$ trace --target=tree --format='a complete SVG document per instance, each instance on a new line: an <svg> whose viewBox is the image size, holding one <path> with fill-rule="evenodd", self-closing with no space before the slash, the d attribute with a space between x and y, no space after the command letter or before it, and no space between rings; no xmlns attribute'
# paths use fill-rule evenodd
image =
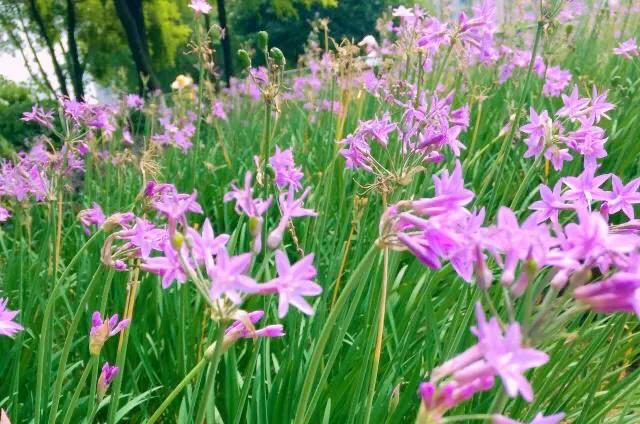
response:
<svg viewBox="0 0 640 424"><path fill-rule="evenodd" d="M114 0L116 11L122 25L125 31L127 40L136 68L140 83L140 92L144 91L144 81L146 78L147 84L147 88L151 91L160 89L161 85L153 69L148 47L144 22L143 5L141 0Z"/></svg>

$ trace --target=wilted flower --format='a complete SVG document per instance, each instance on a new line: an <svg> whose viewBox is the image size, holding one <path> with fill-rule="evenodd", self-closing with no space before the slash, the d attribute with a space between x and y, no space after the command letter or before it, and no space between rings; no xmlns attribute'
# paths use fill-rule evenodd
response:
<svg viewBox="0 0 640 424"><path fill-rule="evenodd" d="M103 320L99 311L95 311L92 315L92 324L89 335L90 342L89 347L90 353L93 355L99 355L102 348L107 340L111 337L117 334L124 329L128 327L130 320L126 319L119 321L119 317L118 314L114 314L108 319Z"/></svg>

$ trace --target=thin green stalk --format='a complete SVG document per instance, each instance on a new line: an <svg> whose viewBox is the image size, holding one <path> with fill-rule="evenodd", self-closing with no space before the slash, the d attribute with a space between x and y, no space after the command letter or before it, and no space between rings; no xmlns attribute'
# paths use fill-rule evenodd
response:
<svg viewBox="0 0 640 424"><path fill-rule="evenodd" d="M224 336L224 326L220 323L217 331L216 342L216 346L205 385L205 387L196 418L196 423L203 423L206 410L209 403L209 396L213 389L216 377L218 366L222 355L223 345L222 341Z"/></svg>
<svg viewBox="0 0 640 424"><path fill-rule="evenodd" d="M99 279L97 278L103 268L101 263L96 270L83 296L80 301L68 330L67 335L60 358L58 370L54 385L53 402L49 417L49 424L55 423L59 404L61 396L61 391L64 378L64 373L72 344L81 318L84 311L84 307L93 293L98 284Z"/></svg>
<svg viewBox="0 0 640 424"><path fill-rule="evenodd" d="M120 370L116 377L112 385L112 392L107 421L108 424L114 424L118 406L123 377L129 338L131 329L131 324L121 332L119 341L118 352L116 362L116 367ZM130 278L127 289L127 297L125 303L125 311L122 318L131 320L133 317L133 312L137 295L137 291L139 283L139 267L136 265L134 269L130 272Z"/></svg>
<svg viewBox="0 0 640 424"><path fill-rule="evenodd" d="M81 256L93 241L97 239L102 233L102 230L98 230L83 244L69 263L54 285L46 305L43 317L41 332L37 355L38 359L36 389L35 410L35 424L40 423L42 410L42 401L48 391L48 382L45 382L45 364L49 368L51 361L48 347L49 341L49 333L51 330L53 320L52 317L56 301L62 284Z"/></svg>
<svg viewBox="0 0 640 424"><path fill-rule="evenodd" d="M389 252L389 248L385 246L383 253L383 269L382 284L380 296L380 306L378 318L378 322L376 340L372 363L371 374L367 399L365 418L364 422L367 424L370 422L376 385L382 347L384 332L384 326L386 307L387 288L388 284Z"/></svg>
<svg viewBox="0 0 640 424"><path fill-rule="evenodd" d="M147 422L147 424L152 424L156 422L160 418L162 414L173 401L177 396L186 386L193 378L195 378L202 369L207 363L208 361L207 357L203 357L191 370L182 380L172 391L163 402L156 410Z"/></svg>
<svg viewBox="0 0 640 424"><path fill-rule="evenodd" d="M315 382L315 376L319 369L325 347L338 318L350 298L351 293L355 290L356 286L364 283L359 278L362 273L369 270L377 248L372 246L353 273L341 293L335 305L332 309L318 338L312 354L298 404L294 421L295 424L301 424L305 422L306 408L313 387Z"/></svg>
<svg viewBox="0 0 640 424"><path fill-rule="evenodd" d="M527 70L525 80L516 109L515 116L510 128L509 132L502 145L497 159L498 167L497 177L501 176L506 160L505 155L514 138L515 134L518 129L523 106L529 87L533 72L533 68L542 38L544 26L544 22L538 21L534 43L532 50L531 57ZM494 175L493 172L496 168L492 165L491 172L482 188L478 198L482 197L486 191L491 180ZM492 199L490 203L492 208L496 197L497 190L497 186L492 195Z"/></svg>
<svg viewBox="0 0 640 424"><path fill-rule="evenodd" d="M77 407L79 398L80 395L91 370L97 367L99 358L98 356L92 356L89 361L84 370L78 383L77 384L70 402L70 404L65 415L63 419L63 424L69 424L74 412Z"/></svg>

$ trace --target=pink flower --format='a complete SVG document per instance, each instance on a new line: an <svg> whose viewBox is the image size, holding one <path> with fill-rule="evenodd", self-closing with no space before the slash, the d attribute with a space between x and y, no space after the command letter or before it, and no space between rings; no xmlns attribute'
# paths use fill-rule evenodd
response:
<svg viewBox="0 0 640 424"><path fill-rule="evenodd" d="M10 212L6 209L4 207L0 207L0 222L4 222L8 220L11 216Z"/></svg>
<svg viewBox="0 0 640 424"><path fill-rule="evenodd" d="M34 122L48 129L53 129L53 111L46 111L42 108L38 107L37 105L33 105L31 112L24 112L21 120L27 122Z"/></svg>
<svg viewBox="0 0 640 424"><path fill-rule="evenodd" d="M596 168L594 167L588 167L577 177L566 177L562 179L563 183L569 188L565 194L565 199L577 202L582 205L589 206L593 200L607 200L609 195L599 187L609 179L610 174L595 176L595 172Z"/></svg>
<svg viewBox="0 0 640 424"><path fill-rule="evenodd" d="M87 209L83 210L78 214L78 218L82 225L86 234L90 236L90 231L89 226L94 225L97 227L101 227L104 222L105 222L106 218L100 205L93 201L92 208Z"/></svg>
<svg viewBox="0 0 640 424"><path fill-rule="evenodd" d="M23 326L14 321L15 318L19 311L14 311L7 309L8 298L0 298L0 335L8 336L12 336L16 333L23 330Z"/></svg>
<svg viewBox="0 0 640 424"><path fill-rule="evenodd" d="M289 185L289 191L279 194L279 205L281 212L281 218L278 225L269 235L267 241L268 246L272 249L276 248L281 244L286 226L291 218L309 216L317 216L317 214L314 210L302 207L303 202L309 194L311 189L310 187L306 189L298 199L295 199L295 195L293 187Z"/></svg>
<svg viewBox="0 0 640 424"><path fill-rule="evenodd" d="M106 361L102 368L100 376L97 383L97 395L99 400L103 399L105 395L112 380L116 377L119 372L119 368L115 366L112 366Z"/></svg>
<svg viewBox="0 0 640 424"><path fill-rule="evenodd" d="M282 150L277 146L276 146L274 155L269 158L269 163L271 166L275 173L275 184L280 188L284 188L291 186L296 190L301 188L300 181L304 175L299 168L295 167L292 149Z"/></svg>
<svg viewBox="0 0 640 424"><path fill-rule="evenodd" d="M242 303L242 299L241 294L249 293L253 293L257 290L258 286L254 279L244 274L249 270L252 258L250 252L236 256L229 256L225 247L219 251L214 264L207 269L207 273L211 281L211 286L209 292L211 299L219 299L224 295L234 303L238 305Z"/></svg>
<svg viewBox="0 0 640 424"><path fill-rule="evenodd" d="M553 126L553 122L550 118L546 109L539 114L532 108L530 110L530 122L519 129L530 136L525 139L528 149L523 156L526 158L539 155L543 150L545 145L550 142L547 138L550 133Z"/></svg>
<svg viewBox="0 0 640 424"><path fill-rule="evenodd" d="M226 245L230 237L228 234L223 234L216 237L210 222L207 217L203 225L201 234L192 228L187 228L187 234L191 237L193 245L193 255L197 262L209 266L213 266L213 257L225 249Z"/></svg>
<svg viewBox="0 0 640 424"><path fill-rule="evenodd" d="M615 108L613 104L606 102L607 90L599 94L595 85L592 88L591 105L588 109L591 115L594 119L596 123L603 117L609 119L611 118L605 113Z"/></svg>
<svg viewBox="0 0 640 424"><path fill-rule="evenodd" d="M564 106L557 111L556 112L556 116L561 117L566 117L572 120L575 120L581 116L585 115L589 110L588 106L590 102L590 98L580 98L577 85L575 84L570 96L563 94L561 95Z"/></svg>
<svg viewBox="0 0 640 424"><path fill-rule="evenodd" d="M92 355L99 355L100 352L103 346L109 338L114 336L124 329L128 327L130 323L129 319L119 321L119 317L118 314L114 314L108 319L103 319L99 311L94 311L91 320L92 323L89 335L89 350Z"/></svg>
<svg viewBox="0 0 640 424"><path fill-rule="evenodd" d="M165 289L171 286L174 280L179 282L177 283L185 283L187 279L185 272L182 267L178 254L171 245L171 243L166 239L163 243L163 248L164 256L158 257L150 257L145 259L140 268L144 271L159 275L162 279L162 287ZM184 245L181 249L185 249Z"/></svg>
<svg viewBox="0 0 640 424"><path fill-rule="evenodd" d="M260 329L252 330L248 329L242 320L237 320L225 330L224 343L229 344L240 338L271 337L280 337L284 336L283 327L281 324L269 325ZM264 311L260 310L256 310L247 314L248 321L254 324L261 320L264 315Z"/></svg>
<svg viewBox="0 0 640 424"><path fill-rule="evenodd" d="M635 38L632 38L620 43L618 47L613 49L614 55L618 55L623 57L629 60L633 60L633 56L634 57L640 56L640 51L636 42Z"/></svg>
<svg viewBox="0 0 640 424"><path fill-rule="evenodd" d="M209 3L205 0L191 0L189 7L194 10L195 14L198 15L202 13L203 14L209 14L212 8Z"/></svg>
<svg viewBox="0 0 640 424"><path fill-rule="evenodd" d="M235 207L236 213L240 214L243 213L250 217L261 217L270 205L272 200L270 196L267 200L253 198L253 188L251 187L252 175L250 171L247 171L245 175L244 184L242 188L237 187L234 183L231 184L232 190L224 195L224 202L235 200Z"/></svg>
<svg viewBox="0 0 640 424"><path fill-rule="evenodd" d="M322 292L322 288L312 280L316 277L316 270L313 264L314 255L310 254L304 257L295 264L291 265L285 253L278 249L275 253L275 264L278 276L270 281L259 286L260 293L272 293L277 292L279 296L278 314L281 319L286 315L290 305L295 307L307 315L312 315L314 311L310 304L305 300L303 296L317 296Z"/></svg>
<svg viewBox="0 0 640 424"><path fill-rule="evenodd" d="M560 413L548 416L544 416L539 412L529 424L558 424L563 419L565 415L564 413ZM492 424L526 424L526 423L514 420L504 416L500 415L492 415Z"/></svg>
<svg viewBox="0 0 640 424"><path fill-rule="evenodd" d="M562 187L562 181L558 181L554 186L553 191L548 187L542 184L539 187L539 191L541 200L532 203L529 207L529 209L536 211L537 222L543 222L550 218L552 223L558 224L558 219L559 211L572 208L564 202L565 200L561 193Z"/></svg>
<svg viewBox="0 0 640 424"><path fill-rule="evenodd" d="M640 203L640 193L637 191L640 186L640 178L637 178L624 185L621 180L617 175L613 174L611 175L612 183L612 190L609 194L609 198L607 202L609 213L615 213L622 210L629 219L634 219L634 213L633 204Z"/></svg>
<svg viewBox="0 0 640 424"><path fill-rule="evenodd" d="M589 284L576 288L573 294L575 298L589 305L594 311L603 313L622 312L635 312L640 318L640 277L637 273L619 272L608 278L599 282Z"/></svg>

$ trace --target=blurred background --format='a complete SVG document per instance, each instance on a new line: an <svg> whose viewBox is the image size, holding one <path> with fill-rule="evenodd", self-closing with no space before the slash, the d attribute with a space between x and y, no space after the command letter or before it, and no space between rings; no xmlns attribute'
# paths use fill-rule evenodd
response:
<svg viewBox="0 0 640 424"><path fill-rule="evenodd" d="M209 46L215 51L217 85L223 87L234 75L234 52L239 48L254 50L255 34L262 29L269 32L271 45L280 47L285 54L290 67L295 67L306 47L323 45L326 36L340 42L344 37L356 43L366 35L376 33L376 24L383 11L399 4L400 0L208 0L213 9L210 14L196 18L187 0L0 0L0 145L20 145L24 139L37 134L37 126L20 122L20 116L36 102L46 105L60 95L90 101L108 102L123 92L141 92L145 89L168 91L177 74L198 75L196 54L188 54L194 38L195 19L201 19L207 29L216 24L225 29L225 38ZM425 7L438 10L444 3L457 9L470 1L462 0L446 1L422 1ZM147 82L138 77L142 73L150 76Z"/></svg>

